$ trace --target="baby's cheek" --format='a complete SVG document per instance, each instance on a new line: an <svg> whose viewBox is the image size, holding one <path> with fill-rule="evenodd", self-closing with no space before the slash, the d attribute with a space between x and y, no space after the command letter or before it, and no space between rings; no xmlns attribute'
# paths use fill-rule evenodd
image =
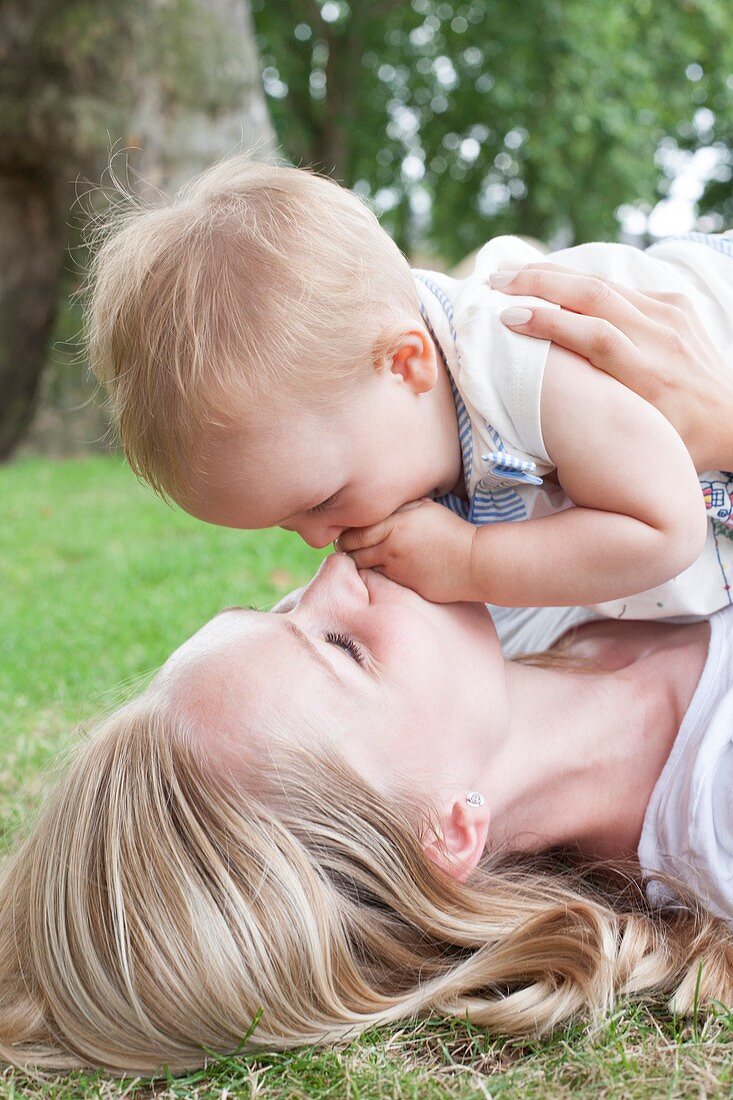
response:
<svg viewBox="0 0 733 1100"><path fill-rule="evenodd" d="M351 520L347 526L362 527L372 526L385 520L404 505L413 502L414 496L392 489L386 489L382 491L372 491L364 494L358 505L350 508Z"/></svg>

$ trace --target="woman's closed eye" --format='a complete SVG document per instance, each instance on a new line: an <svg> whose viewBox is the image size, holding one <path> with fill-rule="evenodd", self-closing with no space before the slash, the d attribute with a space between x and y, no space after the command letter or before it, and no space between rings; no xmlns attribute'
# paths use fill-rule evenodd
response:
<svg viewBox="0 0 733 1100"><path fill-rule="evenodd" d="M365 657L363 652L354 640L345 634L332 632L327 632L324 636L326 641L342 649L350 655L358 664L365 665Z"/></svg>

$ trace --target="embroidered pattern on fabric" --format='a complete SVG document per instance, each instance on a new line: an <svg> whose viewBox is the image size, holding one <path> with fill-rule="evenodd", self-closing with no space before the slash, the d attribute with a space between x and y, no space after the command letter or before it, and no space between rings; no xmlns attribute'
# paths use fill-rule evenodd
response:
<svg viewBox="0 0 733 1100"><path fill-rule="evenodd" d="M703 496L710 520L728 528L733 528L733 473L726 471L720 471L718 479L700 479Z"/></svg>

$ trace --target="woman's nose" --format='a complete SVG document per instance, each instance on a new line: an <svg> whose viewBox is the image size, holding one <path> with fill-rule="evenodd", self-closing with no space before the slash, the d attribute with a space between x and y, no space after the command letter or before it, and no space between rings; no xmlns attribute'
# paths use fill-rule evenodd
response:
<svg viewBox="0 0 733 1100"><path fill-rule="evenodd" d="M330 611L344 612L369 603L369 593L352 559L344 553L333 553L324 560L315 576L305 590L300 600L299 609L303 609L307 612L319 606L323 600L328 604Z"/></svg>

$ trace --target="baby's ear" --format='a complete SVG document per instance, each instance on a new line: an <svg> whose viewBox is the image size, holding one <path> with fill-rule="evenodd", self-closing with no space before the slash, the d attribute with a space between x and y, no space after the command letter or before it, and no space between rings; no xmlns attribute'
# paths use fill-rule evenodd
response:
<svg viewBox="0 0 733 1100"><path fill-rule="evenodd" d="M490 821L490 813L487 804L472 805L463 800L457 799L450 807L441 820L438 835L431 835L424 843L424 851L427 857L458 881L464 881L477 865L485 849Z"/></svg>
<svg viewBox="0 0 733 1100"><path fill-rule="evenodd" d="M429 335L425 329L417 325L408 330L400 330L389 344L390 350L377 365L389 370L392 375L400 379L416 394L427 393L435 386L438 376L438 368L435 347Z"/></svg>

